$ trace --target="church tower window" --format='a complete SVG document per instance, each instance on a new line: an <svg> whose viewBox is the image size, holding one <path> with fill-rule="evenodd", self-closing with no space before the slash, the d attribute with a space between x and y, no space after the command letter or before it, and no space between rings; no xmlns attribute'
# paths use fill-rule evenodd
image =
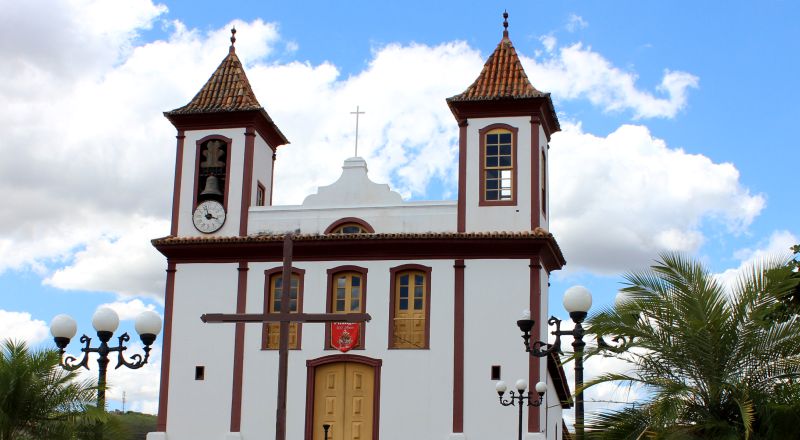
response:
<svg viewBox="0 0 800 440"><path fill-rule="evenodd" d="M356 266L342 266L328 270L328 291L327 312L336 314L357 313L363 313L366 309L366 295L367 269ZM359 343L353 348L364 349L364 339L365 326L361 323L359 334ZM326 324L326 337L325 348L331 348L330 337L330 324Z"/></svg>
<svg viewBox="0 0 800 440"><path fill-rule="evenodd" d="M406 349L429 349L430 285L430 278L431 268L415 264L409 264L391 269L391 289L389 343L389 348Z"/></svg>
<svg viewBox="0 0 800 440"><path fill-rule="evenodd" d="M480 146L481 158L480 183L481 205L512 205L516 203L516 183L517 178L516 161L516 145L517 129L505 124L494 124L480 130Z"/></svg>
<svg viewBox="0 0 800 440"><path fill-rule="evenodd" d="M282 268L280 267L266 271L267 290L265 296L266 304L265 311L269 313L279 313L281 309L281 299L283 284ZM291 283L289 295L289 307L290 313L295 313L302 312L303 271L299 269L293 269L291 279ZM265 323L263 326L262 349L271 350L277 350L279 347L280 336L279 323ZM301 323L293 322L289 324L289 349L300 349L301 333Z"/></svg>
<svg viewBox="0 0 800 440"><path fill-rule="evenodd" d="M214 200L226 206L227 185L229 172L229 160L231 139L221 136L208 136L198 141L195 192L195 206L207 200Z"/></svg>

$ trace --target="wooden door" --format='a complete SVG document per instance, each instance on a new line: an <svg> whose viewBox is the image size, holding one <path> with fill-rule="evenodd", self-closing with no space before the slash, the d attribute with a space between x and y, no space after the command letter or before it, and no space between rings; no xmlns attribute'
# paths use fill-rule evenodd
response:
<svg viewBox="0 0 800 440"><path fill-rule="evenodd" d="M324 440L323 424L329 424L328 440L371 440L373 436L374 384L374 370L372 366L349 362L341 362L322 365L316 368L314 391L313 440Z"/></svg>

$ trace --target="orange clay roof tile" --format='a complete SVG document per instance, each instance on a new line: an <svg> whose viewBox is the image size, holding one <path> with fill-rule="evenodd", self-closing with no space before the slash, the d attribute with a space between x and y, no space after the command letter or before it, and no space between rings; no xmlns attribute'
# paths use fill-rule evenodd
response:
<svg viewBox="0 0 800 440"><path fill-rule="evenodd" d="M533 87L524 70L514 47L508 36L506 34L486 62L478 78L461 94L448 98L448 101L476 101L509 98L515 99L526 98L546 97L550 95L542 92Z"/></svg>
<svg viewBox="0 0 800 440"><path fill-rule="evenodd" d="M241 63L232 45L229 53L223 60L204 86L187 105L165 113L168 115L179 114L214 113L224 112L254 110L263 110L254 94Z"/></svg>

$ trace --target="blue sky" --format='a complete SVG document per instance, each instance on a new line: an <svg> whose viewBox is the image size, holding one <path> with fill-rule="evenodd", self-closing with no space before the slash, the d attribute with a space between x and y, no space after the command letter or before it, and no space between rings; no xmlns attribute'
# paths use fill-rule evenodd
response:
<svg viewBox="0 0 800 440"><path fill-rule="evenodd" d="M167 234L174 158L174 130L159 113L187 103L226 53L230 24L238 27L237 48L259 99L292 142L279 153L275 203L299 203L304 195L336 179L340 163L352 153L351 111L358 105L365 111L359 143L375 181L388 182L410 200L454 198L456 127L443 99L466 89L500 39L503 8L508 10L511 36L533 85L552 94L564 131L551 139L551 179L552 229L568 258L567 270L553 276L551 313L564 316L559 297L568 286L581 282L594 292L598 306L609 304L620 285L620 273L646 266L662 250L679 250L695 255L724 277L746 262L799 241L796 169L800 159L797 137L800 65L800 6L793 1L618 2L480 2L479 7L455 1L366 2L172 1L154 3L150 0L56 2L0 0L0 78L0 127L5 135L0 186L8 201L0 217L0 336L27 338L35 345L51 343L45 328L54 315L67 312L78 319L80 332L91 332L90 317L98 305L111 303L127 317L150 307L161 313L165 264L147 240ZM152 369L136 372L112 371L110 381L126 392L133 409L154 411L158 355Z"/></svg>

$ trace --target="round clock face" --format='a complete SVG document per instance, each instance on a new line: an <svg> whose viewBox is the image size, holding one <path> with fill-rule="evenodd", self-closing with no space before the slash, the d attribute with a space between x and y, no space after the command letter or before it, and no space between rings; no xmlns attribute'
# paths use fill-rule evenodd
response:
<svg viewBox="0 0 800 440"><path fill-rule="evenodd" d="M198 205L193 215L193 222L195 226L200 232L207 233L212 233L220 229L223 225L225 221L226 215L224 208L219 202L211 200L207 200Z"/></svg>

